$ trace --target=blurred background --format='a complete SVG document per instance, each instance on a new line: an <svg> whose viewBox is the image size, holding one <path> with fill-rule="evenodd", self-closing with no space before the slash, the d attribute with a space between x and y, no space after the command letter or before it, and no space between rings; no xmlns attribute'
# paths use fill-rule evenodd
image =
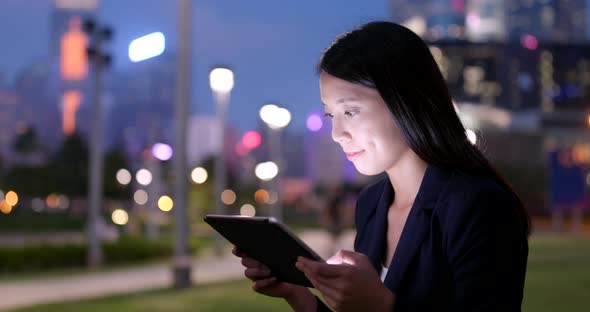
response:
<svg viewBox="0 0 590 312"><path fill-rule="evenodd" d="M409 27L427 42L443 74L472 144L476 143L520 194L534 220L524 305L525 311L586 311L590 295L590 0L370 0L319 1L103 0L1 0L0 5L0 34L3 44L0 54L0 291L4 298L0 309L46 310L156 310L160 311L285 310L285 303L254 294L242 276L239 261L229 254L230 246L201 220L206 213L272 216L282 220L324 257L341 248L352 248L354 207L357 192L376 177L360 176L332 139L323 116L315 67L323 51L337 35L370 20L390 20Z"/></svg>

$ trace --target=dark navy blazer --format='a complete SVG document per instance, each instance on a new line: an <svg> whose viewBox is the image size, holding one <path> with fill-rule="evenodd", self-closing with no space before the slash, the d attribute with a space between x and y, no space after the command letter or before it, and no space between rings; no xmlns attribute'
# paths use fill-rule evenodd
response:
<svg viewBox="0 0 590 312"><path fill-rule="evenodd" d="M384 283L395 295L394 311L520 311L522 301L528 251L527 226L520 216L517 199L490 178L471 176L429 165L404 227ZM394 191L387 176L360 191L355 213L357 233L354 246L355 251L367 255L376 270L380 272L386 246L387 212L394 199ZM329 310L319 299L318 311Z"/></svg>

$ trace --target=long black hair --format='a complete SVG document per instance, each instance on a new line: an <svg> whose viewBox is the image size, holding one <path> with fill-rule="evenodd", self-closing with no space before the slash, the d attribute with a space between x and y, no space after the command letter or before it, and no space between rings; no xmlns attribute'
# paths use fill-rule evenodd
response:
<svg viewBox="0 0 590 312"><path fill-rule="evenodd" d="M519 213L525 223L527 235L530 231L530 219L520 199L511 187L491 165L479 149L467 139L465 129L456 112L445 81L428 47L421 38L407 28L391 22L378 21L365 24L339 37L325 51L318 66L318 70L349 82L366 86L377 90L389 108L410 148L424 161L442 168L455 169L468 174L487 176L493 179L514 196L519 204Z"/></svg>

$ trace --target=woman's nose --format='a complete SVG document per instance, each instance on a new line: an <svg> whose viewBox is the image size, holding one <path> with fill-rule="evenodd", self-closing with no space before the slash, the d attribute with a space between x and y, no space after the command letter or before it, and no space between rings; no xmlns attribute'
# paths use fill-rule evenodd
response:
<svg viewBox="0 0 590 312"><path fill-rule="evenodd" d="M345 142L349 140L350 140L351 136L348 130L335 118L334 117L332 124L332 129L331 133L332 137L333 140L338 143Z"/></svg>

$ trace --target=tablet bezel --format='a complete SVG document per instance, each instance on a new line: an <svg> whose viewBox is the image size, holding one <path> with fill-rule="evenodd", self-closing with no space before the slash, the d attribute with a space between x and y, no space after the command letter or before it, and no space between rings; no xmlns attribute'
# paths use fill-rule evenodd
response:
<svg viewBox="0 0 590 312"><path fill-rule="evenodd" d="M298 237L284 224L272 217L254 217L235 215L229 215L207 214L204 219L208 224L226 239L251 257L263 263L269 267L273 275L283 281L308 287L314 287L300 270L295 267L296 256L294 259L292 253L318 261L324 261L319 255ZM253 231L265 231L269 234L277 234L276 229L288 239L283 244L288 247L275 246L269 247L279 252L284 254L287 259L283 262L271 257L272 259L265 259L269 246L262 245L263 242L253 241L254 237L246 235L248 233L237 233L231 226L237 222L246 227L251 227ZM299 250L285 250L285 248L294 248L299 248ZM244 245L255 246L255 248L244 248Z"/></svg>

